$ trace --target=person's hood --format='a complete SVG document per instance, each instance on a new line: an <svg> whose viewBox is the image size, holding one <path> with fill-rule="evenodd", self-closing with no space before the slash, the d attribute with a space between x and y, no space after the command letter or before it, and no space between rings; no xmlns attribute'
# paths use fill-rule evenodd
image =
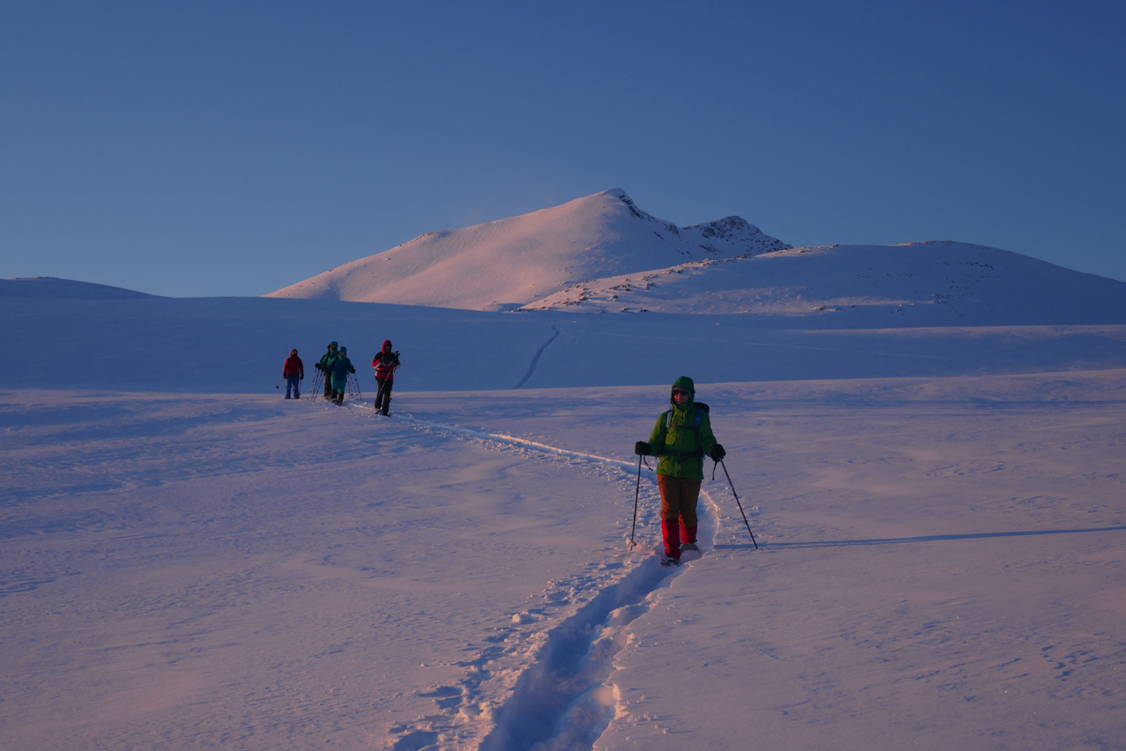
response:
<svg viewBox="0 0 1126 751"><path fill-rule="evenodd" d="M382 351L390 351L392 348L392 344L391 340L385 340L382 345Z"/></svg>
<svg viewBox="0 0 1126 751"><path fill-rule="evenodd" d="M670 403L676 406L672 396L672 391L677 390L683 390L689 393L689 400L685 406L687 406L694 402L695 394L694 380L686 376L681 376L675 380L670 390Z"/></svg>
<svg viewBox="0 0 1126 751"><path fill-rule="evenodd" d="M339 350L340 354L346 354L347 352L347 347L340 347Z"/></svg>

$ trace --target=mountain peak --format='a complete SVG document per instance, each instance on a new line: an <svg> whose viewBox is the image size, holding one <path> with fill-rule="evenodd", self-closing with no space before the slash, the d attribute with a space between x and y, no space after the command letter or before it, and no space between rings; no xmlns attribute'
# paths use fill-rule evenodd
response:
<svg viewBox="0 0 1126 751"><path fill-rule="evenodd" d="M659 268L693 260L747 256L790 247L736 216L710 223L682 228L644 212L622 188L611 188L561 205L469 227L427 234L379 254L360 259L267 295L273 297L320 298L488 310L509 309L545 297L577 281Z"/></svg>
<svg viewBox="0 0 1126 751"><path fill-rule="evenodd" d="M693 226L702 232L710 236L727 236L755 228L748 221L739 216L732 215L715 221Z"/></svg>

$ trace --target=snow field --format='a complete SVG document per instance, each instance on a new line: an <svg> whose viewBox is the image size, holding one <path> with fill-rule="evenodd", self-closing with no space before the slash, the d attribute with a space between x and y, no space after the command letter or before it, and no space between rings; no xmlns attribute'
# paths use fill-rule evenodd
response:
<svg viewBox="0 0 1126 751"><path fill-rule="evenodd" d="M557 461L530 461L519 451L499 453L479 441L452 440L374 415L365 408L267 398L23 393L4 397L5 475L12 478L1 527L5 541L3 593L23 598L18 609L7 608L2 712L11 748L187 747L215 744L252 748L313 748L328 742L366 748L379 739L440 738L443 744L469 744L492 728L492 716L551 628L627 570L621 532L626 496L607 502L607 479ZM624 490L633 486L620 470L611 470Z"/></svg>
<svg viewBox="0 0 1126 751"><path fill-rule="evenodd" d="M662 593L661 603L632 626L633 644L618 657L614 680L624 705L596 749L672 749L685 741L706 748L829 748L1012 749L1119 748L1126 744L1126 633L1126 510L1121 457L1126 441L1126 402L1121 371L1100 374L710 386L717 433L730 449L741 493L763 509L753 520L762 549L753 553L728 512L714 552L691 566Z"/></svg>
<svg viewBox="0 0 1126 751"><path fill-rule="evenodd" d="M676 570L656 565L657 497L650 472L642 471L638 550L626 550L637 465L628 452L649 430L667 399L667 386L396 394L392 419L376 418L366 406L243 396L7 391L0 402L3 555L0 714L7 749L156 747L470 749L872 748L995 749L1118 748L1125 744L1126 519L1121 458L1126 441L1126 371L1031 375L698 384L761 548L755 552L721 472L705 481L704 556Z"/></svg>
<svg viewBox="0 0 1126 751"><path fill-rule="evenodd" d="M331 339L348 346L362 389L375 388L368 363L386 337L403 351L402 388L424 391L625 386L673 382L686 362L693 373L714 382L969 375L1126 367L1126 325L928 327L869 329L810 329L801 321L768 316L568 315L557 313L489 313L390 305L271 299L145 299L105 300L0 297L0 315L11 324L0 328L0 350L21 364L0 370L0 388L254 394L273 392L289 349L298 347L311 385L316 362Z"/></svg>
<svg viewBox="0 0 1126 751"><path fill-rule="evenodd" d="M597 593L561 624L541 635L536 653L522 655L530 666L521 672L515 684L507 686L512 694L494 716L495 726L478 746L483 751L590 748L616 713L616 702L613 687L605 683L612 671L612 660L625 644L627 625L646 612L653 601L652 594L680 571L661 566L656 555L661 549L659 542L647 544L639 539L628 546L628 565L618 561L603 567L615 574L584 582L582 589ZM494 449L514 451L538 459L569 459L571 464L595 469L620 486L621 478L605 470L609 467L625 468L634 479L634 493L641 498L641 473L634 474L632 462L548 445L539 441L423 420L408 415L398 418L425 430L482 441ZM416 748L419 743L441 747L466 740L465 735L435 733L431 719L427 717L428 730L397 728L401 735L394 749ZM645 469L645 504L638 512L642 531L659 523L652 471ZM700 543L703 551L709 550L714 536L714 516L707 511L714 503L705 491L701 510ZM535 620L530 612L513 615L513 624L525 624Z"/></svg>

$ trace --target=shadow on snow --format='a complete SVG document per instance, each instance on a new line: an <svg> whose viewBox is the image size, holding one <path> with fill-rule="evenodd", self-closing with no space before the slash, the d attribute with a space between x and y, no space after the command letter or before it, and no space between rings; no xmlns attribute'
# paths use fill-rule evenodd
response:
<svg viewBox="0 0 1126 751"><path fill-rule="evenodd" d="M779 549L805 549L862 546L953 541L981 539L1106 532L1126 531L1126 525L1110 526L1111 527L1025 531L997 532L937 535L897 538L882 538L847 540L832 540L801 542L763 542L758 545L764 550ZM743 544L718 544L713 547L717 550L754 549L750 543Z"/></svg>

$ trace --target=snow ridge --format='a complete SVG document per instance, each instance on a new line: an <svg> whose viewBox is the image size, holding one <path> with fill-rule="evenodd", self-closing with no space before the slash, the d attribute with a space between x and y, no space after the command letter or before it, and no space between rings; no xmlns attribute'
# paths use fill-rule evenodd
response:
<svg viewBox="0 0 1126 751"><path fill-rule="evenodd" d="M89 282L78 281L47 276L0 279L0 297L21 298L38 298L80 300L119 300L153 298L157 296L124 288Z"/></svg>

